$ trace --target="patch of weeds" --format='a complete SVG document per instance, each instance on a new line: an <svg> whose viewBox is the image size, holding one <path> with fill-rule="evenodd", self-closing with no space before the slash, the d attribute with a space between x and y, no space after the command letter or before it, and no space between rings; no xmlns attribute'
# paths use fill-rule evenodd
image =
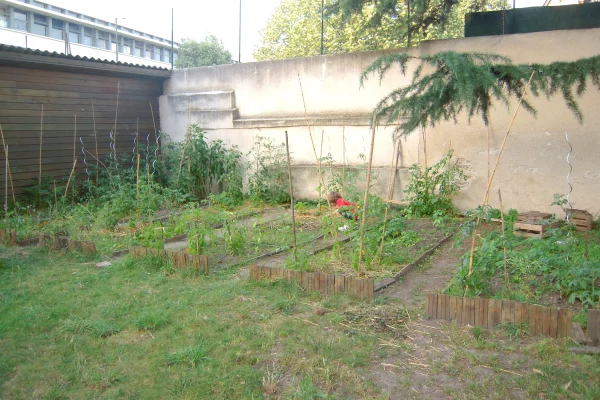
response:
<svg viewBox="0 0 600 400"><path fill-rule="evenodd" d="M278 300L275 304L276 309L288 315L293 313L295 310L297 305L297 301L296 298L289 298L287 299L282 299Z"/></svg>
<svg viewBox="0 0 600 400"><path fill-rule="evenodd" d="M119 332L121 329L114 324L105 320L89 320L73 316L65 320L61 321L60 326L61 331L73 334L80 334L89 333L95 337L104 338L108 337Z"/></svg>
<svg viewBox="0 0 600 400"><path fill-rule="evenodd" d="M530 335L529 326L528 322L524 321L525 322L518 323L508 322L504 322L498 325L502 329L505 331L510 338L519 338L525 336Z"/></svg>
<svg viewBox="0 0 600 400"><path fill-rule="evenodd" d="M166 357L167 365L187 365L191 367L195 367L199 366L203 364L210 359L207 351L203 345L199 344L200 345L191 346L180 349L168 354Z"/></svg>
<svg viewBox="0 0 600 400"><path fill-rule="evenodd" d="M169 319L165 312L161 310L149 309L144 311L136 318L134 323L136 328L140 330L154 331L165 326L169 323Z"/></svg>
<svg viewBox="0 0 600 400"><path fill-rule="evenodd" d="M312 264L309 262L311 257L309 253L303 249L299 249L296 254L296 260L294 260L292 252L285 260L284 263L284 268L289 269L303 271L312 271Z"/></svg>
<svg viewBox="0 0 600 400"><path fill-rule="evenodd" d="M304 377L301 382L296 392L293 393L291 398L295 400L307 400L328 399L329 397L328 395L321 391L313 384L312 380L308 377Z"/></svg>

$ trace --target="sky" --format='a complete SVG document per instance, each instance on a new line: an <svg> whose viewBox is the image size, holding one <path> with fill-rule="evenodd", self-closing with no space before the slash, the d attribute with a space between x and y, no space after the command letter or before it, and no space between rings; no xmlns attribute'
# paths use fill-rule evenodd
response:
<svg viewBox="0 0 600 400"><path fill-rule="evenodd" d="M241 62L254 61L253 54L260 41L260 32L266 25L281 0L176 0L151 2L147 0L103 0L99 3L86 0L41 0L54 5L108 21L118 18L118 24L161 37L171 39L171 8L174 8L174 35L176 43L185 38L202 40L211 33L220 38L235 60L239 58L239 29L240 1L242 6L241 49ZM516 0L516 8L543 5L544 0Z"/></svg>

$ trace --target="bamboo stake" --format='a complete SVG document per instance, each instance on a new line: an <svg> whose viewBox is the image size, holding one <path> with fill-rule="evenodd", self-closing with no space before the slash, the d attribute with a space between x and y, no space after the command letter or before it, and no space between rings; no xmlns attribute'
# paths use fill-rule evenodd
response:
<svg viewBox="0 0 600 400"><path fill-rule="evenodd" d="M64 197L66 199L68 192L69 187L71 180L72 177L77 163L77 159L75 159L73 165L69 178L67 184Z"/></svg>
<svg viewBox="0 0 600 400"><path fill-rule="evenodd" d="M490 189L502 154L505 147L506 142L511 130L521 105L529 87L531 81L536 71L533 71L516 108L502 143L491 175L488 181L482 205L484 206L488 203ZM477 219L474 233L472 238L469 262L469 269L468 276L472 275L473 266L473 262L476 240L478 234L478 230L481 220L481 215L479 215ZM468 291L468 284L465 288L465 295Z"/></svg>
<svg viewBox="0 0 600 400"><path fill-rule="evenodd" d="M57 192L56 183L56 179L54 179L54 190L55 206L55 210L57 207Z"/></svg>
<svg viewBox="0 0 600 400"><path fill-rule="evenodd" d="M504 262L504 266L505 284L508 290L509 286L507 268L507 258L506 237L505 222L504 218L503 205L500 188L498 191L498 196L500 205L501 217L501 223L503 235L503 240Z"/></svg>
<svg viewBox="0 0 600 400"><path fill-rule="evenodd" d="M345 142L345 126L343 126L342 129L342 137L343 141L342 146L343 159L343 163L342 188L342 197L345 197L345 179L346 169Z"/></svg>
<svg viewBox="0 0 600 400"><path fill-rule="evenodd" d="M117 157L116 144L117 130L118 110L118 106L120 94L120 81L118 82L117 93L116 108L115 115L114 132L113 137L114 143L113 145L114 159L116 163Z"/></svg>
<svg viewBox="0 0 600 400"><path fill-rule="evenodd" d="M382 259L382 255L385 237L387 221L389 210L389 205L385 210L384 215L384 219L378 257L378 263L380 264ZM387 196L388 200L393 200L393 192L391 188L392 186L392 181L395 181L395 175L391 169L390 174L390 180L388 184L388 191ZM394 169L394 160L397 159L398 144L400 140L399 136L393 145L393 151L391 163L391 168Z"/></svg>
<svg viewBox="0 0 600 400"><path fill-rule="evenodd" d="M10 164L8 154L8 147L5 142L5 140L3 132L1 125L0 126L0 135L2 140L2 144L5 151L6 162L11 189L12 195L13 203L17 203L15 198L13 182L11 169L10 168Z"/></svg>
<svg viewBox="0 0 600 400"><path fill-rule="evenodd" d="M74 115L74 124L73 149L73 159L77 158L76 157L76 140L77 134L76 135L77 122L77 118L75 113Z"/></svg>
<svg viewBox="0 0 600 400"><path fill-rule="evenodd" d="M97 135L96 124L95 115L94 102L92 98L92 103L93 121L94 131L95 147L95 151L96 155L95 158L97 162L96 177L96 183L98 180L99 159L98 152L98 148Z"/></svg>
<svg viewBox="0 0 600 400"><path fill-rule="evenodd" d="M139 199L140 195L139 190L139 171L140 159L140 155L138 152L137 157L137 166L136 179L137 193L138 209L139 207Z"/></svg>
<svg viewBox="0 0 600 400"><path fill-rule="evenodd" d="M150 101L149 105L150 104L151 111L153 124L154 128L155 137L155 141L157 141L157 132L153 110L152 104Z"/></svg>
<svg viewBox="0 0 600 400"><path fill-rule="evenodd" d="M362 266L362 257L364 245L364 238L365 228L366 216L368 205L368 196L371 177L371 173L373 157L374 145L375 139L375 135L377 122L374 118L372 126L372 133L370 153L368 166L365 192L363 204L363 212L361 224L360 244L359 249L359 258L358 262L359 274L362 274L361 268Z"/></svg>
<svg viewBox="0 0 600 400"><path fill-rule="evenodd" d="M317 156L316 150L308 117L305 100L301 80L299 74L297 74L299 82L302 98L305 117L313 150L315 158L317 163L318 171L322 186L325 192L327 192L327 190L320 167L319 160Z"/></svg>
<svg viewBox="0 0 600 400"><path fill-rule="evenodd" d="M8 147L5 147L5 199L4 203L5 221L9 220L8 219L8 172L9 168L8 159Z"/></svg>
<svg viewBox="0 0 600 400"><path fill-rule="evenodd" d="M41 108L41 117L40 132L40 136L39 157L39 171L38 184L41 190L42 170L42 159L43 137L43 121L44 107L42 103ZM38 200L39 202L39 197Z"/></svg>
<svg viewBox="0 0 600 400"><path fill-rule="evenodd" d="M297 261L297 245L296 232L294 202L293 188L291 168L290 154L289 149L288 133L289 132L285 131L286 146L287 156L288 169L289 181L291 205L292 217L293 230L294 242L293 253L294 261Z"/></svg>
<svg viewBox="0 0 600 400"><path fill-rule="evenodd" d="M322 154L324 138L324 128L322 131L320 148L320 152L318 162L318 168L321 172L322 170ZM321 212L322 202L323 196L323 192L325 189L324 185L319 192L319 212Z"/></svg>

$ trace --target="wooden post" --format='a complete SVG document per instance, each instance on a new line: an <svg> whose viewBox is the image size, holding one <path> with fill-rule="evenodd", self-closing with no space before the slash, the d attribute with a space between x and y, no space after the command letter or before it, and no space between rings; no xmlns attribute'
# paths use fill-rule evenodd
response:
<svg viewBox="0 0 600 400"><path fill-rule="evenodd" d="M294 203L294 199L292 177L291 168L290 153L289 148L288 133L286 130L285 132L286 148L289 180L290 196L291 207L292 215L293 235L294 241L293 253L294 261L297 261L297 244L296 233Z"/></svg>
<svg viewBox="0 0 600 400"><path fill-rule="evenodd" d="M588 329L587 334L590 345L595 346L600 346L600 310L588 309Z"/></svg>
<svg viewBox="0 0 600 400"><path fill-rule="evenodd" d="M374 149L375 135L377 122L374 118L372 126L372 133L369 162L368 165L366 185L363 206L363 212L361 224L360 244L359 249L359 256L358 265L359 273L362 273L361 269L362 265L362 256L364 245L365 224L366 220L366 216L368 205L368 196L371 177L371 173Z"/></svg>

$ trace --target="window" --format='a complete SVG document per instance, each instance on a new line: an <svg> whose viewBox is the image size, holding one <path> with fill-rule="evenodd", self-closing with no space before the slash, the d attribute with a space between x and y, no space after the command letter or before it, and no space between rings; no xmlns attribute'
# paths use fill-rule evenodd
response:
<svg viewBox="0 0 600 400"><path fill-rule="evenodd" d="M128 38L124 38L123 41L123 53L126 54L132 54L133 40L134 39Z"/></svg>
<svg viewBox="0 0 600 400"><path fill-rule="evenodd" d="M14 9L14 19L12 28L18 30L27 31L27 12L16 9Z"/></svg>
<svg viewBox="0 0 600 400"><path fill-rule="evenodd" d="M142 57L143 51L143 42L138 40L135 41L135 46L133 50L133 55L138 57Z"/></svg>
<svg viewBox="0 0 600 400"><path fill-rule="evenodd" d="M114 52L114 51L118 51L117 48L117 36L115 34L111 34L111 45L110 49Z"/></svg>
<svg viewBox="0 0 600 400"><path fill-rule="evenodd" d="M161 61L161 58L162 48L155 46L154 56L153 59L157 61Z"/></svg>
<svg viewBox="0 0 600 400"><path fill-rule="evenodd" d="M154 46L151 44L146 44L145 49L145 58L153 59L153 54Z"/></svg>
<svg viewBox="0 0 600 400"><path fill-rule="evenodd" d="M64 40L64 21L58 19L52 18L52 23L50 31L50 37L61 40Z"/></svg>
<svg viewBox="0 0 600 400"><path fill-rule="evenodd" d="M32 27L32 33L39 35L46 36L48 36L48 17L43 15L37 14L33 14L34 16L34 23Z"/></svg>
<svg viewBox="0 0 600 400"><path fill-rule="evenodd" d="M106 32L102 31L98 31L98 37L96 43L96 47L103 49L107 49L108 48L108 44L109 34Z"/></svg>
<svg viewBox="0 0 600 400"><path fill-rule="evenodd" d="M81 32L82 28L81 25L73 23L69 23L69 42L74 43L80 43Z"/></svg>
<svg viewBox="0 0 600 400"><path fill-rule="evenodd" d="M8 12L6 7L2 5L0 5L0 27L2 27L6 28L8 25Z"/></svg>
<svg viewBox="0 0 600 400"><path fill-rule="evenodd" d="M170 62L170 50L166 49L163 49L163 56L162 61L165 62Z"/></svg>
<svg viewBox="0 0 600 400"><path fill-rule="evenodd" d="M46 8L46 4L44 3L43 3L36 1L32 1L31 3L36 6L42 8Z"/></svg>
<svg viewBox="0 0 600 400"><path fill-rule="evenodd" d="M95 33L95 29L87 27L84 27L83 45L92 46L94 45Z"/></svg>

